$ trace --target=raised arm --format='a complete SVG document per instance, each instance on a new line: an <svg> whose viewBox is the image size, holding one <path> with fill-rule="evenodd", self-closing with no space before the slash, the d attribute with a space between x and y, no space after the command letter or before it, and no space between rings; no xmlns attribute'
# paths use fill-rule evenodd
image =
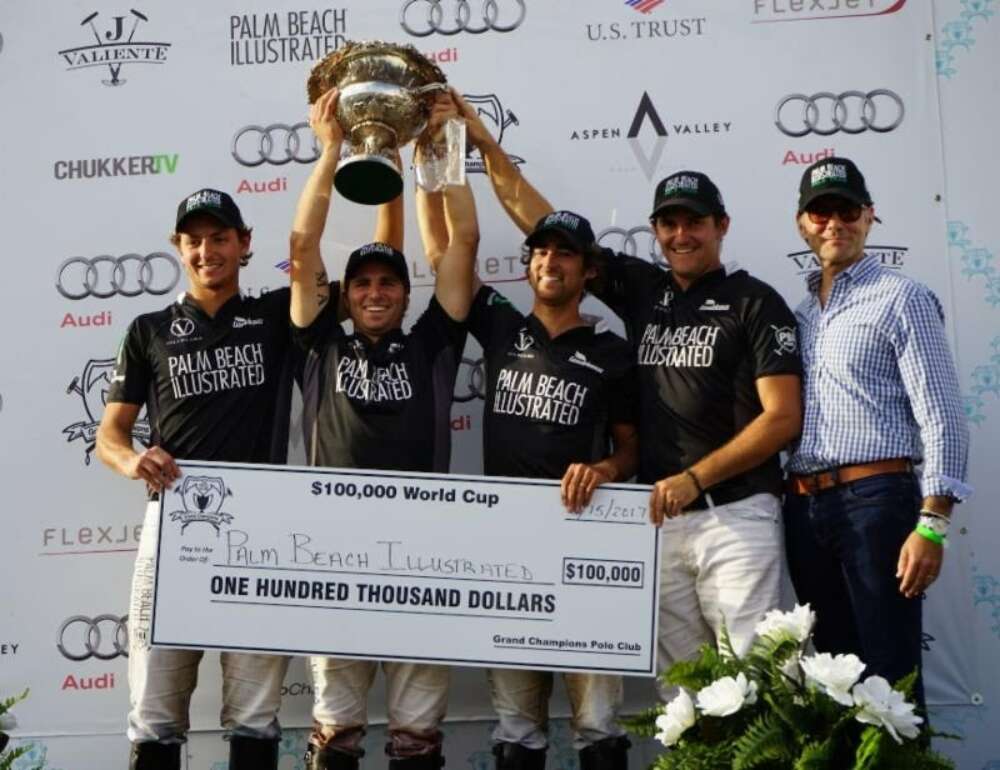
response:
<svg viewBox="0 0 1000 770"><path fill-rule="evenodd" d="M464 321L468 314L472 301L474 288L475 260L479 239L479 232L475 204L470 187L466 184L447 186L442 194L445 225L447 229L448 244L438 264L435 277L435 297L448 315L456 321Z"/></svg>
<svg viewBox="0 0 1000 770"><path fill-rule="evenodd" d="M403 195L401 194L394 199L377 207L377 218L373 241L388 244L398 251L403 252L404 240L404 218ZM397 150L396 156L397 166L402 169L401 159Z"/></svg>
<svg viewBox="0 0 1000 770"><path fill-rule="evenodd" d="M499 201L517 227L526 234L530 233L539 219L553 211L553 207L536 188L527 181L483 123L478 114L453 88L451 93L461 115L466 121L468 139L481 153L492 185Z"/></svg>
<svg viewBox="0 0 1000 770"><path fill-rule="evenodd" d="M340 154L343 135L335 114L339 92L332 88L313 104L310 111L310 124L323 149L299 198L290 239L291 285L291 320L299 328L309 327L330 299L329 281L320 250L320 240L325 227L332 194L333 181Z"/></svg>

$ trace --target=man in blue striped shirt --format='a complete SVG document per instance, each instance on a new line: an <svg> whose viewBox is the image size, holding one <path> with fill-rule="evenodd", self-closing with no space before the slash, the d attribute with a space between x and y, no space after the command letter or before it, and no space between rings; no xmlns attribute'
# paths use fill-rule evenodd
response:
<svg viewBox="0 0 1000 770"><path fill-rule="evenodd" d="M955 368L946 339L941 305L930 289L883 265L863 250L876 214L863 176L851 160L834 157L821 160L805 170L801 183L797 220L799 232L818 258L820 270L808 277L808 295L796 311L804 370L804 418L802 435L788 463L789 489L785 507L786 541L791 575L800 601L811 603L818 616L814 643L821 652L857 654L867 665L866 672L895 681L921 665L921 595L939 575L952 506L972 492L965 483L968 437ZM922 687L915 695L922 703Z"/></svg>

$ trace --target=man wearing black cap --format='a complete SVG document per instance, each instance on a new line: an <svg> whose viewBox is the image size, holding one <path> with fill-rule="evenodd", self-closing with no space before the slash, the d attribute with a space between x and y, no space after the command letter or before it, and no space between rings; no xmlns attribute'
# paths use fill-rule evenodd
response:
<svg viewBox="0 0 1000 770"><path fill-rule="evenodd" d="M594 293L622 318L637 352L640 388L640 481L652 483L651 516L663 528L658 665L662 669L693 656L701 644L717 642L724 625L738 653L749 647L757 620L779 603L784 557L781 546L780 509L781 478L777 453L800 429L800 367L793 316L780 296L769 286L740 270L730 273L721 265L721 245L731 223L717 186L703 173L681 170L658 183L649 222L671 270L664 272L647 261L605 251L604 274Z"/></svg>
<svg viewBox="0 0 1000 770"><path fill-rule="evenodd" d="M523 260L534 297L532 313L525 317L494 289L480 285L468 317L469 329L483 348L486 378L483 437L485 475L561 479L562 506L578 512L588 503L595 488L604 482L628 480L635 471L636 453L634 364L627 342L610 332L598 332L579 314L585 283L596 274L597 248L589 221L574 212L556 211L541 218L525 242ZM552 672L495 668L488 672L492 699L500 721L493 733L497 770L543 770L548 742L548 703L553 684ZM617 718L624 694L621 676L569 672L563 675L573 714L574 745L579 751L581 770L626 770L628 742ZM439 194L422 194L419 203L420 227L429 261L436 270L449 245Z"/></svg>
<svg viewBox="0 0 1000 770"><path fill-rule="evenodd" d="M781 545L780 514L781 475L777 454L799 431L801 423L800 372L794 317L775 290L741 270L729 274L721 265L721 245L731 223L716 185L703 173L684 171L668 176L657 185L650 222L670 269L666 272L647 261L603 250L599 277L587 287L623 319L639 367L639 481L654 484L650 504L652 521L664 526L660 605L658 664L662 670L695 654L702 643L717 641L724 624L738 652L749 646L759 617L779 603L784 561ZM461 105L472 143L481 150L496 193L513 221L525 232L553 207L522 176L464 101Z"/></svg>
<svg viewBox="0 0 1000 770"><path fill-rule="evenodd" d="M818 614L814 643L823 652L857 654L867 665L866 672L895 681L921 666L921 595L939 575L952 506L972 492L965 482L968 436L955 369L945 336L942 309L933 292L863 252L875 216L873 203L862 174L850 159L833 157L814 163L801 179L797 219L798 231L817 257L821 270L808 275L808 295L797 310L805 373L803 433L787 465L790 474L785 521L790 572L800 601L809 602ZM922 460L924 465L918 479L913 467Z"/></svg>
<svg viewBox="0 0 1000 770"><path fill-rule="evenodd" d="M410 294L409 270L401 252L386 243L369 243L350 253L344 275L343 296L355 333L348 335L338 322L329 295L320 251L343 134L335 116L338 93L333 89L313 104L310 121L323 149L299 201L291 242L292 284L291 316L298 342L306 352L303 385L307 455L310 464L335 467L447 472L449 466L451 397L465 339L464 323L471 302L473 266L478 239L474 202L468 186L449 187L443 197L450 243L437 273L434 296L408 334L401 329ZM367 696L378 666L375 661L311 658L315 690L314 727L306 757L306 770L356 770L364 752L361 745L367 725ZM442 666L385 662L390 740L386 747L392 770L436 770L443 764L440 727L447 703L448 669Z"/></svg>
<svg viewBox="0 0 1000 770"><path fill-rule="evenodd" d="M232 198L224 192L205 188L186 197L179 205L172 241L178 250L187 276L187 290L166 309L138 316L130 325L119 350L96 443L97 457L127 478L144 480L153 500L168 490L181 474L173 458L238 462L285 463L291 386L288 289L253 298L239 295L239 270L249 261L251 233ZM202 652L149 648L148 639L158 517L158 503L149 502L135 566L129 620L129 676L131 707L127 734L132 743L130 770L180 770L180 747L186 740L189 704ZM239 770L275 770L277 762L279 692L289 660L285 657L223 652L221 658L224 683L222 721L230 740L230 767ZM148 449L136 452L130 432L144 404L152 431Z"/></svg>

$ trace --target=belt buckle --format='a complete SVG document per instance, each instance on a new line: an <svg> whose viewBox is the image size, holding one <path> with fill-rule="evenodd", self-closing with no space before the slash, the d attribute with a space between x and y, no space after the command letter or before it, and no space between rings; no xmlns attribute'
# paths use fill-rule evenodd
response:
<svg viewBox="0 0 1000 770"><path fill-rule="evenodd" d="M806 490L806 494L810 496L816 496L820 490L819 479L819 472L815 473L806 474L800 477Z"/></svg>

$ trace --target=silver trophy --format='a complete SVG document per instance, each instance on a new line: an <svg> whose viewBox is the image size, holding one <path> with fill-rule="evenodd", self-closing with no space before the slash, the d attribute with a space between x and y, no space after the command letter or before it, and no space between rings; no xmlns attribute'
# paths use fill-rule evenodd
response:
<svg viewBox="0 0 1000 770"><path fill-rule="evenodd" d="M378 41L350 42L315 65L307 83L309 102L313 103L330 88L336 86L340 92L337 115L349 144L336 172L334 186L343 197L358 203L376 205L392 200L402 192L402 176L395 160L396 152L420 134L425 128L435 94L446 89L445 76L441 70L411 46Z"/></svg>

